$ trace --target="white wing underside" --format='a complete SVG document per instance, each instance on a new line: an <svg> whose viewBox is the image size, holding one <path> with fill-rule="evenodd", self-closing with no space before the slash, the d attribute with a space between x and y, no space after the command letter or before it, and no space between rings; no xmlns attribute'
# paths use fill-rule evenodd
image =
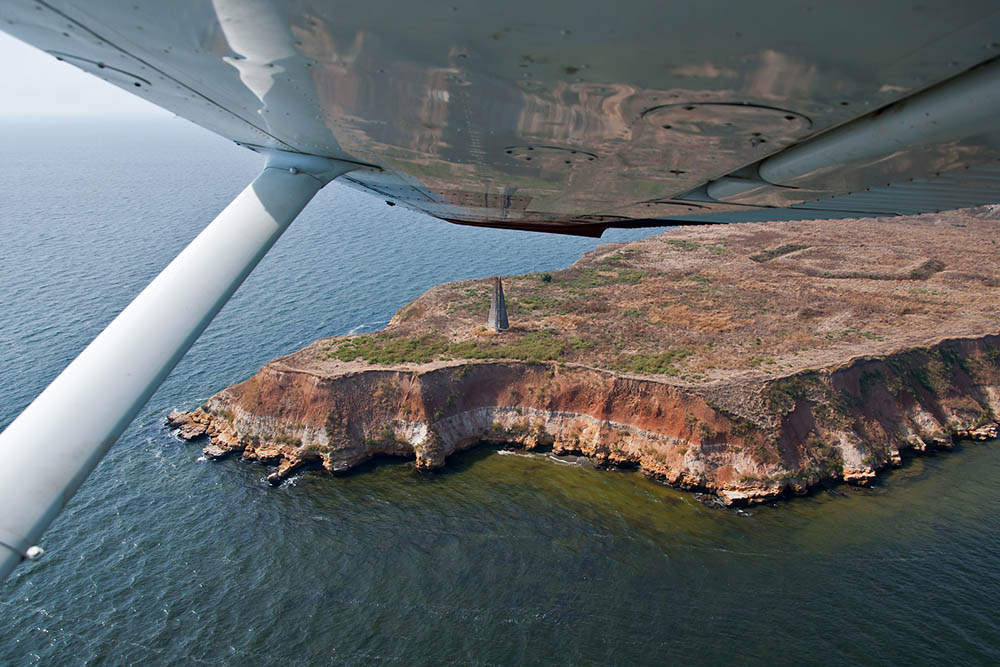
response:
<svg viewBox="0 0 1000 667"><path fill-rule="evenodd" d="M1000 12L993 2L839 3L689 1L651 5L639 2L353 2L245 0L87 0L9 0L0 6L0 28L35 46L251 149L273 148L364 164L344 179L392 201L456 223L593 235L612 227L918 213L1000 202L1000 64Z"/></svg>

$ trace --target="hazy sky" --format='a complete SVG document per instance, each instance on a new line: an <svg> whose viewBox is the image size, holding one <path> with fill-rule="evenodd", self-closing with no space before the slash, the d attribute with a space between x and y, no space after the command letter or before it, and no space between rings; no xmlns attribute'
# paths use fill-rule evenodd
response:
<svg viewBox="0 0 1000 667"><path fill-rule="evenodd" d="M5 65L0 71L0 117L52 115L171 115L164 110L55 58L0 31L0 59Z"/></svg>

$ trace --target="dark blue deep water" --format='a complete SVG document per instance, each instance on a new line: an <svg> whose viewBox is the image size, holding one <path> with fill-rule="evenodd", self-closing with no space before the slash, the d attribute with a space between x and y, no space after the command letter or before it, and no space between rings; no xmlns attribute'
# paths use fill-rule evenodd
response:
<svg viewBox="0 0 1000 667"><path fill-rule="evenodd" d="M1000 594L1000 447L965 444L952 454L913 459L868 490L841 488L743 513L709 509L687 495L628 473L599 471L538 456L474 450L457 457L440 474L418 475L408 463L381 464L338 479L310 472L277 489L264 484L265 468L236 461L204 462L198 447L178 442L162 424L171 408L191 408L218 389L248 376L265 362L323 336L380 328L400 306L438 282L564 267L597 241L459 228L386 205L378 199L334 184L319 194L186 357L47 533L43 561L20 568L0 590L0 665L127 665L397 664L401 665L922 664L1000 664L997 606ZM58 372L256 173L259 158L180 120L132 122L0 122L0 426L5 426ZM605 240L634 240L654 231L609 232Z"/></svg>

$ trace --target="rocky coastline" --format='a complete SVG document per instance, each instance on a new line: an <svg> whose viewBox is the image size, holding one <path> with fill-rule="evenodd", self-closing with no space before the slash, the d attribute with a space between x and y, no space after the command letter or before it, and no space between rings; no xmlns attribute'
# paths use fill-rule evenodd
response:
<svg viewBox="0 0 1000 667"><path fill-rule="evenodd" d="M483 280L439 285L402 309L383 332L321 340L264 366L250 379L224 389L196 409L170 414L168 423L183 439L209 438L204 453L213 459L231 455L276 466L267 479L276 484L305 467L339 473L377 456L407 457L426 470L443 466L450 454L485 442L589 457L597 466L630 467L677 487L716 494L727 505L759 502L835 480L867 485L882 468L901 464L903 453L950 449L957 439L997 439L1000 419L1000 280L994 270L996 214L991 208L953 214L905 219L784 223L670 231L644 241L599 247L565 271L504 278L511 310L511 330L498 335L484 330Z"/></svg>

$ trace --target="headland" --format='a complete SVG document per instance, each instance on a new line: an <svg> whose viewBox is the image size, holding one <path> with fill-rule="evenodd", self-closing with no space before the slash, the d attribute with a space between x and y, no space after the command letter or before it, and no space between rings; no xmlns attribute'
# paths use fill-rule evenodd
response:
<svg viewBox="0 0 1000 667"><path fill-rule="evenodd" d="M601 466L630 467L679 487L715 493L727 504L758 502L836 479L865 485L884 467L900 464L904 452L951 448L956 439L996 439L1000 414L1000 212L986 208L912 217L725 225L671 230L642 241L600 246L563 271L503 277L511 328L499 334L486 329L492 282L473 280L438 285L401 309L383 332L323 339L266 365L250 379L222 390L193 411L171 414L167 421L186 439L209 437L204 453L214 458L233 454L276 466L268 478L276 484L306 466L337 473L383 454L411 458L419 468L439 468L453 452L486 442L586 456Z"/></svg>

